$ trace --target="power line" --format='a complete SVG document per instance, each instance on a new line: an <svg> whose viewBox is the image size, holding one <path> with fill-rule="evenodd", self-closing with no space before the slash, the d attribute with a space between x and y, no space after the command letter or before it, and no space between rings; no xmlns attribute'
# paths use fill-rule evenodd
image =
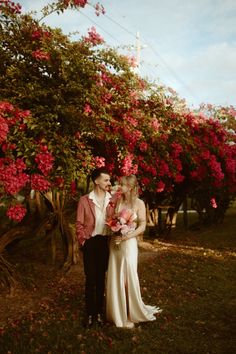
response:
<svg viewBox="0 0 236 354"><path fill-rule="evenodd" d="M95 21L89 17L90 16L84 14L82 11L79 12L85 17L92 22L99 28L108 35L114 40L120 43L121 45L121 42L106 30Z"/></svg>
<svg viewBox="0 0 236 354"><path fill-rule="evenodd" d="M194 99L195 97L196 99L195 95L189 87L185 83L175 72L166 62L153 46L148 43L145 39L144 44L146 44L166 67L176 80L180 82L182 86L186 88ZM104 16L117 25L125 31L134 37L137 38L135 34L126 28L118 22L109 16L105 14L104 15Z"/></svg>
<svg viewBox="0 0 236 354"><path fill-rule="evenodd" d="M195 95L190 88L175 72L166 62L153 46L147 41L145 40L144 42L152 51L158 58L162 63L169 71L173 77L177 80L177 82L181 83L182 86L186 88L193 98L196 99ZM135 34L122 25L117 21L112 18L105 13L105 14L102 15L104 16L112 22L118 26L126 32L137 40L137 34ZM117 42L121 43L120 41L108 32L88 16L81 12L84 16L88 18L91 22L93 22L106 33ZM93 5L89 5L91 6L95 8Z"/></svg>
<svg viewBox="0 0 236 354"><path fill-rule="evenodd" d="M175 72L166 62L156 50L156 49L145 40L145 42L153 52L162 62L167 68L173 76L178 81L182 84L182 86L186 88L192 96L194 98L196 98L194 93L192 91L185 83Z"/></svg>

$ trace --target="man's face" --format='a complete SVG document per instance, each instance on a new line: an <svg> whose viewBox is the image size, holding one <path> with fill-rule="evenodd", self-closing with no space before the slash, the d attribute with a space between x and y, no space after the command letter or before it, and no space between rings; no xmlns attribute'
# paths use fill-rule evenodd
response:
<svg viewBox="0 0 236 354"><path fill-rule="evenodd" d="M101 174L95 181L95 185L100 189L104 191L109 191L111 186L110 177L108 174L102 173Z"/></svg>

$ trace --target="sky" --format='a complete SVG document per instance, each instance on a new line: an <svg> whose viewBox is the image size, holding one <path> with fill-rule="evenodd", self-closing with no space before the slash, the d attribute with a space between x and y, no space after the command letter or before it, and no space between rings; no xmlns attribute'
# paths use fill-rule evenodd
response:
<svg viewBox="0 0 236 354"><path fill-rule="evenodd" d="M189 107L196 107L203 103L208 103L219 106L236 106L236 0L230 0L100 0L106 11L106 15L96 16L92 7L87 7L79 11L68 10L61 15L53 14L44 19L45 23L52 27L59 27L66 34L76 31L80 34L73 35L73 39L86 34L88 29L95 26L98 33L103 37L107 44L116 48L121 52L137 57L140 52L139 71L140 75L150 80L154 80L176 91L180 97L185 99ZM17 0L23 6L23 11L36 10L39 16L40 9L45 5L51 2L50 0Z"/></svg>

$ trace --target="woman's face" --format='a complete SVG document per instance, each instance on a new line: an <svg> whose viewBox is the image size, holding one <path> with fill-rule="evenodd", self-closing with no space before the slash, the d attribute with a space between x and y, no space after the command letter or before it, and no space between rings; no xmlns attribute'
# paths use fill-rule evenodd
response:
<svg viewBox="0 0 236 354"><path fill-rule="evenodd" d="M121 185L121 189L122 193L126 194L130 192L131 188L125 181L122 181L120 187Z"/></svg>

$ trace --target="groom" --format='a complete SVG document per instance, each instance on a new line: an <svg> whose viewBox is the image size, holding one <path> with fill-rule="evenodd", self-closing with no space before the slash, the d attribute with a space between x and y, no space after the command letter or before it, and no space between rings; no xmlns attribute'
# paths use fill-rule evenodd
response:
<svg viewBox="0 0 236 354"><path fill-rule="evenodd" d="M102 167L94 170L91 175L94 186L93 190L88 194L81 197L78 204L77 213L76 230L79 243L82 247L85 278L85 304L87 317L86 324L87 327L91 327L95 320L99 325L103 324L102 314L103 314L104 291L105 287L105 275L107 270L109 251L105 228L106 215L110 208L112 208L109 203L111 196L109 192L111 185L109 174L106 169Z"/></svg>

